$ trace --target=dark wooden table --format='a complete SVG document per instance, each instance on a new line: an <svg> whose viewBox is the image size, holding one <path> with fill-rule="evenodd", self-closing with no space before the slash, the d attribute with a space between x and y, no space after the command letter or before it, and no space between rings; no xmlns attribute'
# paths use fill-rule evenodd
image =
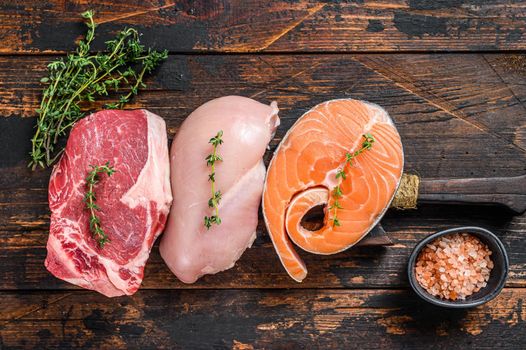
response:
<svg viewBox="0 0 526 350"><path fill-rule="evenodd" d="M247 95L263 102L278 101L282 123L270 147L274 148L294 121L309 108L324 100L342 97L363 99L383 105L395 120L404 141L407 171L434 178L509 176L526 174L526 58L520 54L526 47L526 2L518 0L467 0L243 1L211 0L170 2L162 0L66 1L0 0L0 348L42 349L83 347L96 349L157 348L249 349L256 348L524 348L526 341L526 215L514 217L500 208L478 207L421 206L418 210L388 213L382 223L396 244L386 248L356 248L330 257L301 253L309 267L309 276L301 285L292 281L282 268L261 222L255 244L230 271L206 277L193 285L183 285L170 273L160 257L157 245L153 248L141 290L133 296L108 299L97 293L79 289L55 278L44 269L49 220L46 191L50 170L32 172L26 167L35 113L47 62L74 48L74 41L85 31L78 14L92 7L100 25L96 48L126 24L140 29L144 44L170 50L170 57L131 107L144 107L166 118L171 139L187 114L209 99L229 94ZM460 225L478 225L494 230L502 238L510 256L511 269L506 287L496 300L471 310L443 310L424 303L409 289L404 269L409 253L416 242L434 231Z"/></svg>

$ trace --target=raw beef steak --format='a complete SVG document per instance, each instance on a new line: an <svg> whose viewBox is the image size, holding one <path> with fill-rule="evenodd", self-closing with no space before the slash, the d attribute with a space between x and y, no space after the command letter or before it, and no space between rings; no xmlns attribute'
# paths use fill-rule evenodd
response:
<svg viewBox="0 0 526 350"><path fill-rule="evenodd" d="M143 270L153 243L164 228L172 199L170 186L168 146L165 123L162 118L145 110L122 111L108 110L90 115L77 123L72 130L64 153L52 172L49 188L49 203L51 211L51 223L45 265L49 271L57 277L76 285L97 291L109 297L135 293L143 280ZM86 191L86 176L91 169L90 165L104 165L107 161L114 167L115 173L110 177L101 173L100 182L95 186L96 204L101 208L97 213L102 227L110 241L100 248L89 227L89 214L84 199Z"/></svg>

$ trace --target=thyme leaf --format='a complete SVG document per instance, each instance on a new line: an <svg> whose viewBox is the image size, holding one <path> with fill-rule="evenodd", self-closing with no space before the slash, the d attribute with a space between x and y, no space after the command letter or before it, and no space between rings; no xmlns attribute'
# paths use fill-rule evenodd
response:
<svg viewBox="0 0 526 350"><path fill-rule="evenodd" d="M209 142L213 147L213 152L205 158L207 164L211 169L208 179L211 184L211 197L208 202L208 206L214 210L214 215L204 217L204 226L209 230L213 223L217 225L221 224L221 219L219 216L219 210L218 208L222 195L220 191L216 190L215 181L215 163L222 160L221 156L217 152L218 148L223 142L222 138L223 134L223 130L219 130L216 135L209 140Z"/></svg>
<svg viewBox="0 0 526 350"><path fill-rule="evenodd" d="M95 238L98 242L100 248L104 248L105 244L111 242L102 228L100 220L96 213L101 208L96 203L96 197L94 191L94 187L100 180L100 174L107 174L108 177L114 174L115 170L113 166L112 167L108 161L103 165L89 165L92 169L86 178L86 193L84 199L86 206L90 213L90 230Z"/></svg>
<svg viewBox="0 0 526 350"><path fill-rule="evenodd" d="M113 40L106 41L106 53L90 54L91 44L95 37L95 31L98 25L94 20L94 11L86 11L80 15L85 19L87 30L85 38L79 41L77 49L65 57L48 64L48 76L41 79L41 83L46 84L40 105L36 111L38 115L36 130L32 139L31 161L29 165L33 170L38 166L43 168L52 165L64 150L57 145L61 137L65 136L71 127L79 120L85 116L87 104L95 102L101 97L105 97L113 93L119 93L117 101L107 103L106 108L111 109L121 108L133 98L141 88L146 86L143 81L144 77L155 69L161 62L167 58L167 51L156 51L149 49L140 44L138 31L132 28L126 28L119 32Z"/></svg>
<svg viewBox="0 0 526 350"><path fill-rule="evenodd" d="M345 162L342 167L338 169L335 176L337 180L341 179L338 185L337 185L332 189L331 193L333 201L332 205L329 206L329 210L332 211L331 220L334 227L342 226L337 216L338 209L343 209L339 201L339 200L343 195L341 188L341 182L347 178L345 171L346 166L353 166L353 160L365 151L371 149L376 139L369 133L365 133L367 134L362 135L363 139L360 149L352 153L348 152L345 155Z"/></svg>

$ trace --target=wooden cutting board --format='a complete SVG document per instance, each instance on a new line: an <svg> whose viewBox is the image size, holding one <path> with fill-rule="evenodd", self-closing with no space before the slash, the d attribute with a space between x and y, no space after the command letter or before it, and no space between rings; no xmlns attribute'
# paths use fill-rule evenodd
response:
<svg viewBox="0 0 526 350"><path fill-rule="evenodd" d="M520 55L526 48L524 5L520 0L420 1L415 0L363 1L299 1L215 0L204 1L116 0L109 2L0 0L0 333L0 348L70 349L75 348L100 349L262 349L307 349L486 348L519 349L526 343L524 304L526 297L526 218L495 206L459 206L421 203L416 210L389 210L381 221L394 244L388 247L357 247L337 255L323 256L300 253L309 266L309 277L301 284L294 283L282 269L261 220L256 241L232 270L205 278L195 285L183 285L167 270L155 245L146 268L142 289L132 297L110 299L74 287L51 276L43 266L49 223L47 192L49 170L32 172L25 167L41 88L39 82L49 61L71 49L84 30L77 15L91 6L103 21L95 47L99 48L125 25L138 28L146 45L170 49L170 57L132 107L144 107L165 118L172 138L185 117L196 107L214 97L230 94L249 96L264 102L278 101L282 123L270 148L274 148L297 117L319 102L338 97L360 98L384 106L394 118L404 142L407 171L428 179L518 177L526 173L526 77ZM510 257L510 274L506 288L496 300L478 309L465 311L443 310L425 304L409 291L405 273L407 258L414 244L432 232L455 226L479 225L492 229L502 238ZM267 165L272 149L266 155Z"/></svg>

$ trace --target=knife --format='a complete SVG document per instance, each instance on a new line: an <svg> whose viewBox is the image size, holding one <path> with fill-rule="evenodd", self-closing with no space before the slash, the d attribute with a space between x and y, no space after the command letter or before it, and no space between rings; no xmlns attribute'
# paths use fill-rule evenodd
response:
<svg viewBox="0 0 526 350"><path fill-rule="evenodd" d="M526 175L512 177L479 178L461 179L421 179L418 191L417 201L421 203L469 204L495 205L504 206L516 214L523 214L526 210Z"/></svg>
<svg viewBox="0 0 526 350"><path fill-rule="evenodd" d="M526 175L512 177L475 178L457 179L418 179L417 183L416 198L416 203L423 203L487 205L496 205L506 207L515 214L523 214L526 210ZM382 224L378 224L368 233L366 237L357 244L357 246L379 246L392 245L393 243L381 225Z"/></svg>

